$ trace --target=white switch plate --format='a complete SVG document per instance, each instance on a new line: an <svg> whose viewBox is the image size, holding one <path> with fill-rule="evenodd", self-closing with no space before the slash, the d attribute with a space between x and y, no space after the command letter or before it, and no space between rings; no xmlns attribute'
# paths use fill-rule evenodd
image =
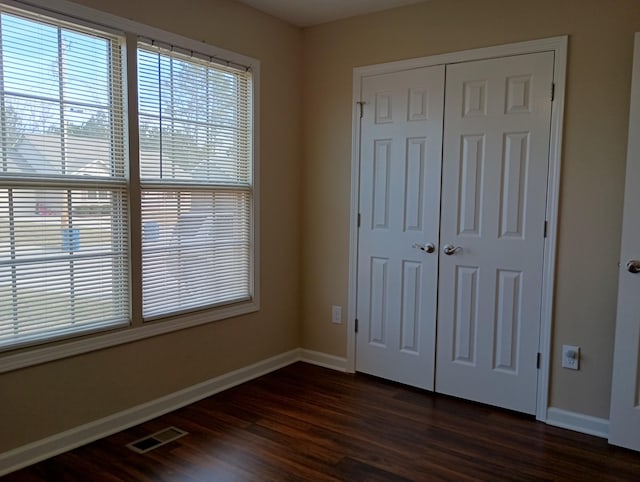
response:
<svg viewBox="0 0 640 482"><path fill-rule="evenodd" d="M339 324L343 323L342 322L342 308L341 306L333 305L332 308L332 323Z"/></svg>
<svg viewBox="0 0 640 482"><path fill-rule="evenodd" d="M562 350L562 367L575 370L579 370L580 352L580 348L577 346L563 345Z"/></svg>

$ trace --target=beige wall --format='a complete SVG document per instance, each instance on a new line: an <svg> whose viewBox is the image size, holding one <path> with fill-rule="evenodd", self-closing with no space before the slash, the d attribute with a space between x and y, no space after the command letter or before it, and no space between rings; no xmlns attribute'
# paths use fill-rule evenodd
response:
<svg viewBox="0 0 640 482"><path fill-rule="evenodd" d="M608 417L615 309L617 261L620 229L633 32L640 31L640 9L637 0L540 0L532 3L509 0L440 0L315 27L304 32L228 0L182 0L176 13L175 2L164 0L153 2L138 0L78 0L83 4L261 59L262 68L261 134L262 310L254 314L0 375L0 452L111 414L299 346L339 356L346 356L346 325L333 325L330 320L330 305L347 306L351 141L352 67L565 34L570 38L554 331L554 354L562 343L579 344L583 350L582 369L576 373L560 369L557 355L553 360L551 405L599 417Z"/></svg>
<svg viewBox="0 0 640 482"><path fill-rule="evenodd" d="M533 2L506 0L433 0L425 3L307 29L304 36L304 131L302 268L303 278L303 347L340 356L346 356L346 325L331 325L330 305L347 305L348 291L352 75L352 67L566 34L570 36L562 176L558 256L554 315L551 406L608 419L616 302L617 276L633 38L633 32L640 31L640 4L635 0L540 0ZM558 354L562 344L576 344L582 347L582 369L576 372L561 369Z"/></svg>
<svg viewBox="0 0 640 482"><path fill-rule="evenodd" d="M178 10L174 1L110 0L82 0L83 4L257 58L261 61L261 209L262 309L258 313L149 339L89 354L0 375L0 453L7 450L159 397L232 370L298 347L300 343L298 314L300 310L299 270L300 222L299 203L290 201L299 199L300 131L299 97L301 89L300 60L302 43L300 30L243 6L224 0L180 0Z"/></svg>

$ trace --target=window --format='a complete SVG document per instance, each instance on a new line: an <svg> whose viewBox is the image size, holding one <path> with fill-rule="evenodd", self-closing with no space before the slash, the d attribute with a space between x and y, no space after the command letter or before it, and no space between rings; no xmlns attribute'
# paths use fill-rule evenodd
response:
<svg viewBox="0 0 640 482"><path fill-rule="evenodd" d="M57 15L0 6L0 320L0 351L105 329L124 328L129 338L116 333L122 342L256 310L254 253L253 73L250 68L128 33L121 34L68 21ZM122 20L126 27L136 26L146 33L208 48L196 42ZM126 101L127 84L134 84L138 103L135 109ZM127 146L140 146L134 153Z"/></svg>
<svg viewBox="0 0 640 482"><path fill-rule="evenodd" d="M138 100L139 106L141 199L143 228L142 259L143 285L143 312L145 319L201 308L251 299L251 208L252 204L251 159L250 74L245 70L226 68L207 59L200 59L141 41L138 46Z"/></svg>
<svg viewBox="0 0 640 482"><path fill-rule="evenodd" d="M111 35L3 8L0 12L0 218L0 346L12 345L90 329L127 325L129 318L128 291L128 204L122 103L121 40Z"/></svg>

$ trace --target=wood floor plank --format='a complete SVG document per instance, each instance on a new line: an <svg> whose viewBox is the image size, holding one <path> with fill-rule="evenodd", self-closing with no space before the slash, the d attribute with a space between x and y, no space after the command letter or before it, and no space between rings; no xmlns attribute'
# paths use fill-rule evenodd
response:
<svg viewBox="0 0 640 482"><path fill-rule="evenodd" d="M228 481L416 481L449 480L453 481L498 480L522 481L557 480L640 481L640 454L608 445L605 440L536 422L532 417L415 389L364 375L349 375L302 363L298 363L114 435L8 475L6 482L79 481L120 482L156 481L179 482ZM189 434L145 454L138 454L126 448L127 444L169 426L176 426Z"/></svg>

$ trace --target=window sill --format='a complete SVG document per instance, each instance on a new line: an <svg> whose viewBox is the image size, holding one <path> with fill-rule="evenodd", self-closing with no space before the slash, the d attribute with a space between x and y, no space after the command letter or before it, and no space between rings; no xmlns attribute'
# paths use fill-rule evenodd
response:
<svg viewBox="0 0 640 482"><path fill-rule="evenodd" d="M163 321L149 322L141 326L123 329L115 332L103 333L82 339L71 340L50 346L40 346L13 354L9 353L0 358L0 374L24 368L91 352L181 330L254 312L259 311L259 304L257 299L220 308L191 313Z"/></svg>

